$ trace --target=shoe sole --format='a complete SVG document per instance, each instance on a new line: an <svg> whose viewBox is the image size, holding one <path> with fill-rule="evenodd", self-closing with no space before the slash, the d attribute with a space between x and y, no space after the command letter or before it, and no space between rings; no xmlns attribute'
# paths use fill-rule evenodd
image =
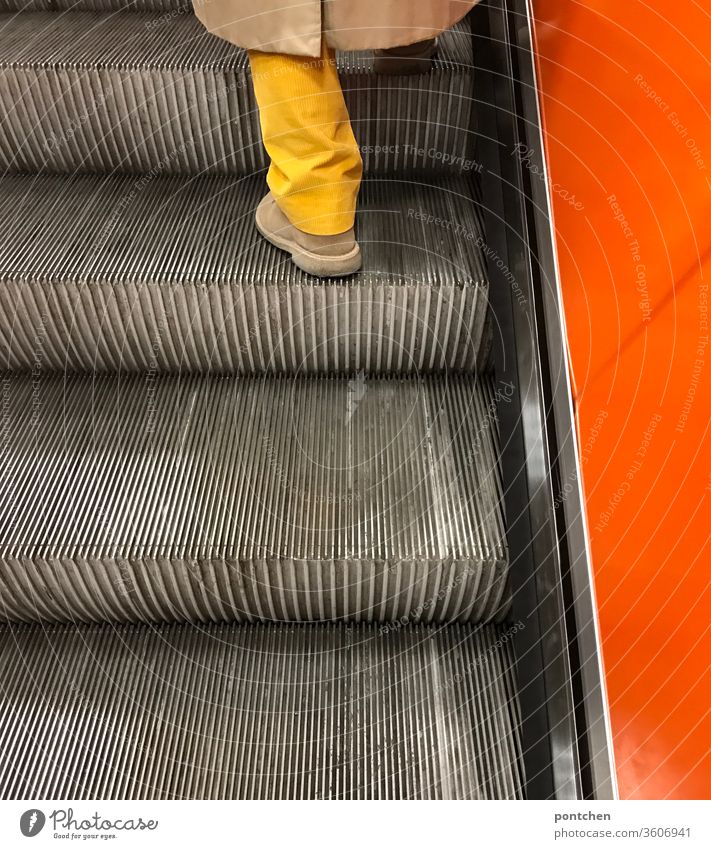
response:
<svg viewBox="0 0 711 849"><path fill-rule="evenodd" d="M350 252L337 257L325 257L309 252L288 239L282 239L266 230L262 227L257 214L255 221L258 232L271 244L281 250L290 253L292 262L300 269L314 276L323 277L343 277L351 275L359 271L362 265L362 260L360 248L357 244Z"/></svg>

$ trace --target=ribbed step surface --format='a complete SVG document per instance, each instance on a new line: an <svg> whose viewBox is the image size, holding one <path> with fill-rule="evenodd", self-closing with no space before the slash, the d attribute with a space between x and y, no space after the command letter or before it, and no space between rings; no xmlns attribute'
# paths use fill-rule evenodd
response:
<svg viewBox="0 0 711 849"><path fill-rule="evenodd" d="M4 170L110 171L249 174L267 165L245 52L210 34L192 15L69 13L36 12L0 15L0 167ZM397 78L372 74L372 55L349 53L338 58L349 113L369 172L391 172L426 169L453 174L471 166L472 64L471 35L463 24L442 37L440 56L430 74Z"/></svg>
<svg viewBox="0 0 711 849"><path fill-rule="evenodd" d="M391 622L486 621L504 615L507 602L507 563L497 470L494 389L484 378L421 379L321 378L209 378L149 375L132 377L6 375L2 382L3 462L0 486L0 615L11 620L151 621L314 620L349 618Z"/></svg>
<svg viewBox="0 0 711 849"><path fill-rule="evenodd" d="M486 353L484 330L488 295L479 212L465 181L442 180L431 185L417 181L373 179L363 185L357 227L364 255L364 269L352 278L324 282L296 270L287 255L266 243L254 228L254 209L265 192L264 178L95 176L15 176L0 180L0 368L102 371L301 372L422 372L475 369Z"/></svg>
<svg viewBox="0 0 711 849"><path fill-rule="evenodd" d="M193 14L193 6L190 0L0 0L0 12L9 11L37 12L42 11L63 12L67 11L78 12L92 11L113 12L129 11L140 12L165 13L173 16L179 14Z"/></svg>
<svg viewBox="0 0 711 849"><path fill-rule="evenodd" d="M431 799L521 798L522 792L518 715L511 649L514 628L406 627L385 633L375 626L213 626L203 629L177 626L73 627L69 626L0 628L0 751L0 796L5 799L156 799L160 798L235 799Z"/></svg>

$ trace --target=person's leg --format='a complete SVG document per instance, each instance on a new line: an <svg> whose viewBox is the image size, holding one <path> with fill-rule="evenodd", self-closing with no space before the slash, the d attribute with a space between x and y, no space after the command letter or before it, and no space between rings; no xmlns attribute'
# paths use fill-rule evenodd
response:
<svg viewBox="0 0 711 849"><path fill-rule="evenodd" d="M249 51L249 55L264 142L271 161L267 181L276 205L294 227L307 234L328 236L345 233L353 227L357 199L362 173L362 159L354 137L335 65L335 55L324 42L321 59Z"/></svg>

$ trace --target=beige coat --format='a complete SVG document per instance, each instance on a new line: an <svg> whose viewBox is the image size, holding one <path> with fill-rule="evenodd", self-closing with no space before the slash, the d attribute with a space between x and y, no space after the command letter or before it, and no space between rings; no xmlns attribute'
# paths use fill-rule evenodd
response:
<svg viewBox="0 0 711 849"><path fill-rule="evenodd" d="M321 56L321 33L333 48L345 50L374 49L406 45L438 34L459 21L479 0L193 0L196 16L213 33L239 46L249 49L314 57Z"/></svg>

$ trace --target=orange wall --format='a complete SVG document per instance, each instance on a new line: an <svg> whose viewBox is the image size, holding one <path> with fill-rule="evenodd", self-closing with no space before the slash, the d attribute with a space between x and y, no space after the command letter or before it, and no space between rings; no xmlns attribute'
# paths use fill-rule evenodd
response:
<svg viewBox="0 0 711 849"><path fill-rule="evenodd" d="M582 462L620 794L627 798L709 798L711 794L711 589L711 447L711 349L709 327L711 261L711 18L703 3L679 0L533 0L540 89L554 197L555 225L576 396Z"/></svg>

